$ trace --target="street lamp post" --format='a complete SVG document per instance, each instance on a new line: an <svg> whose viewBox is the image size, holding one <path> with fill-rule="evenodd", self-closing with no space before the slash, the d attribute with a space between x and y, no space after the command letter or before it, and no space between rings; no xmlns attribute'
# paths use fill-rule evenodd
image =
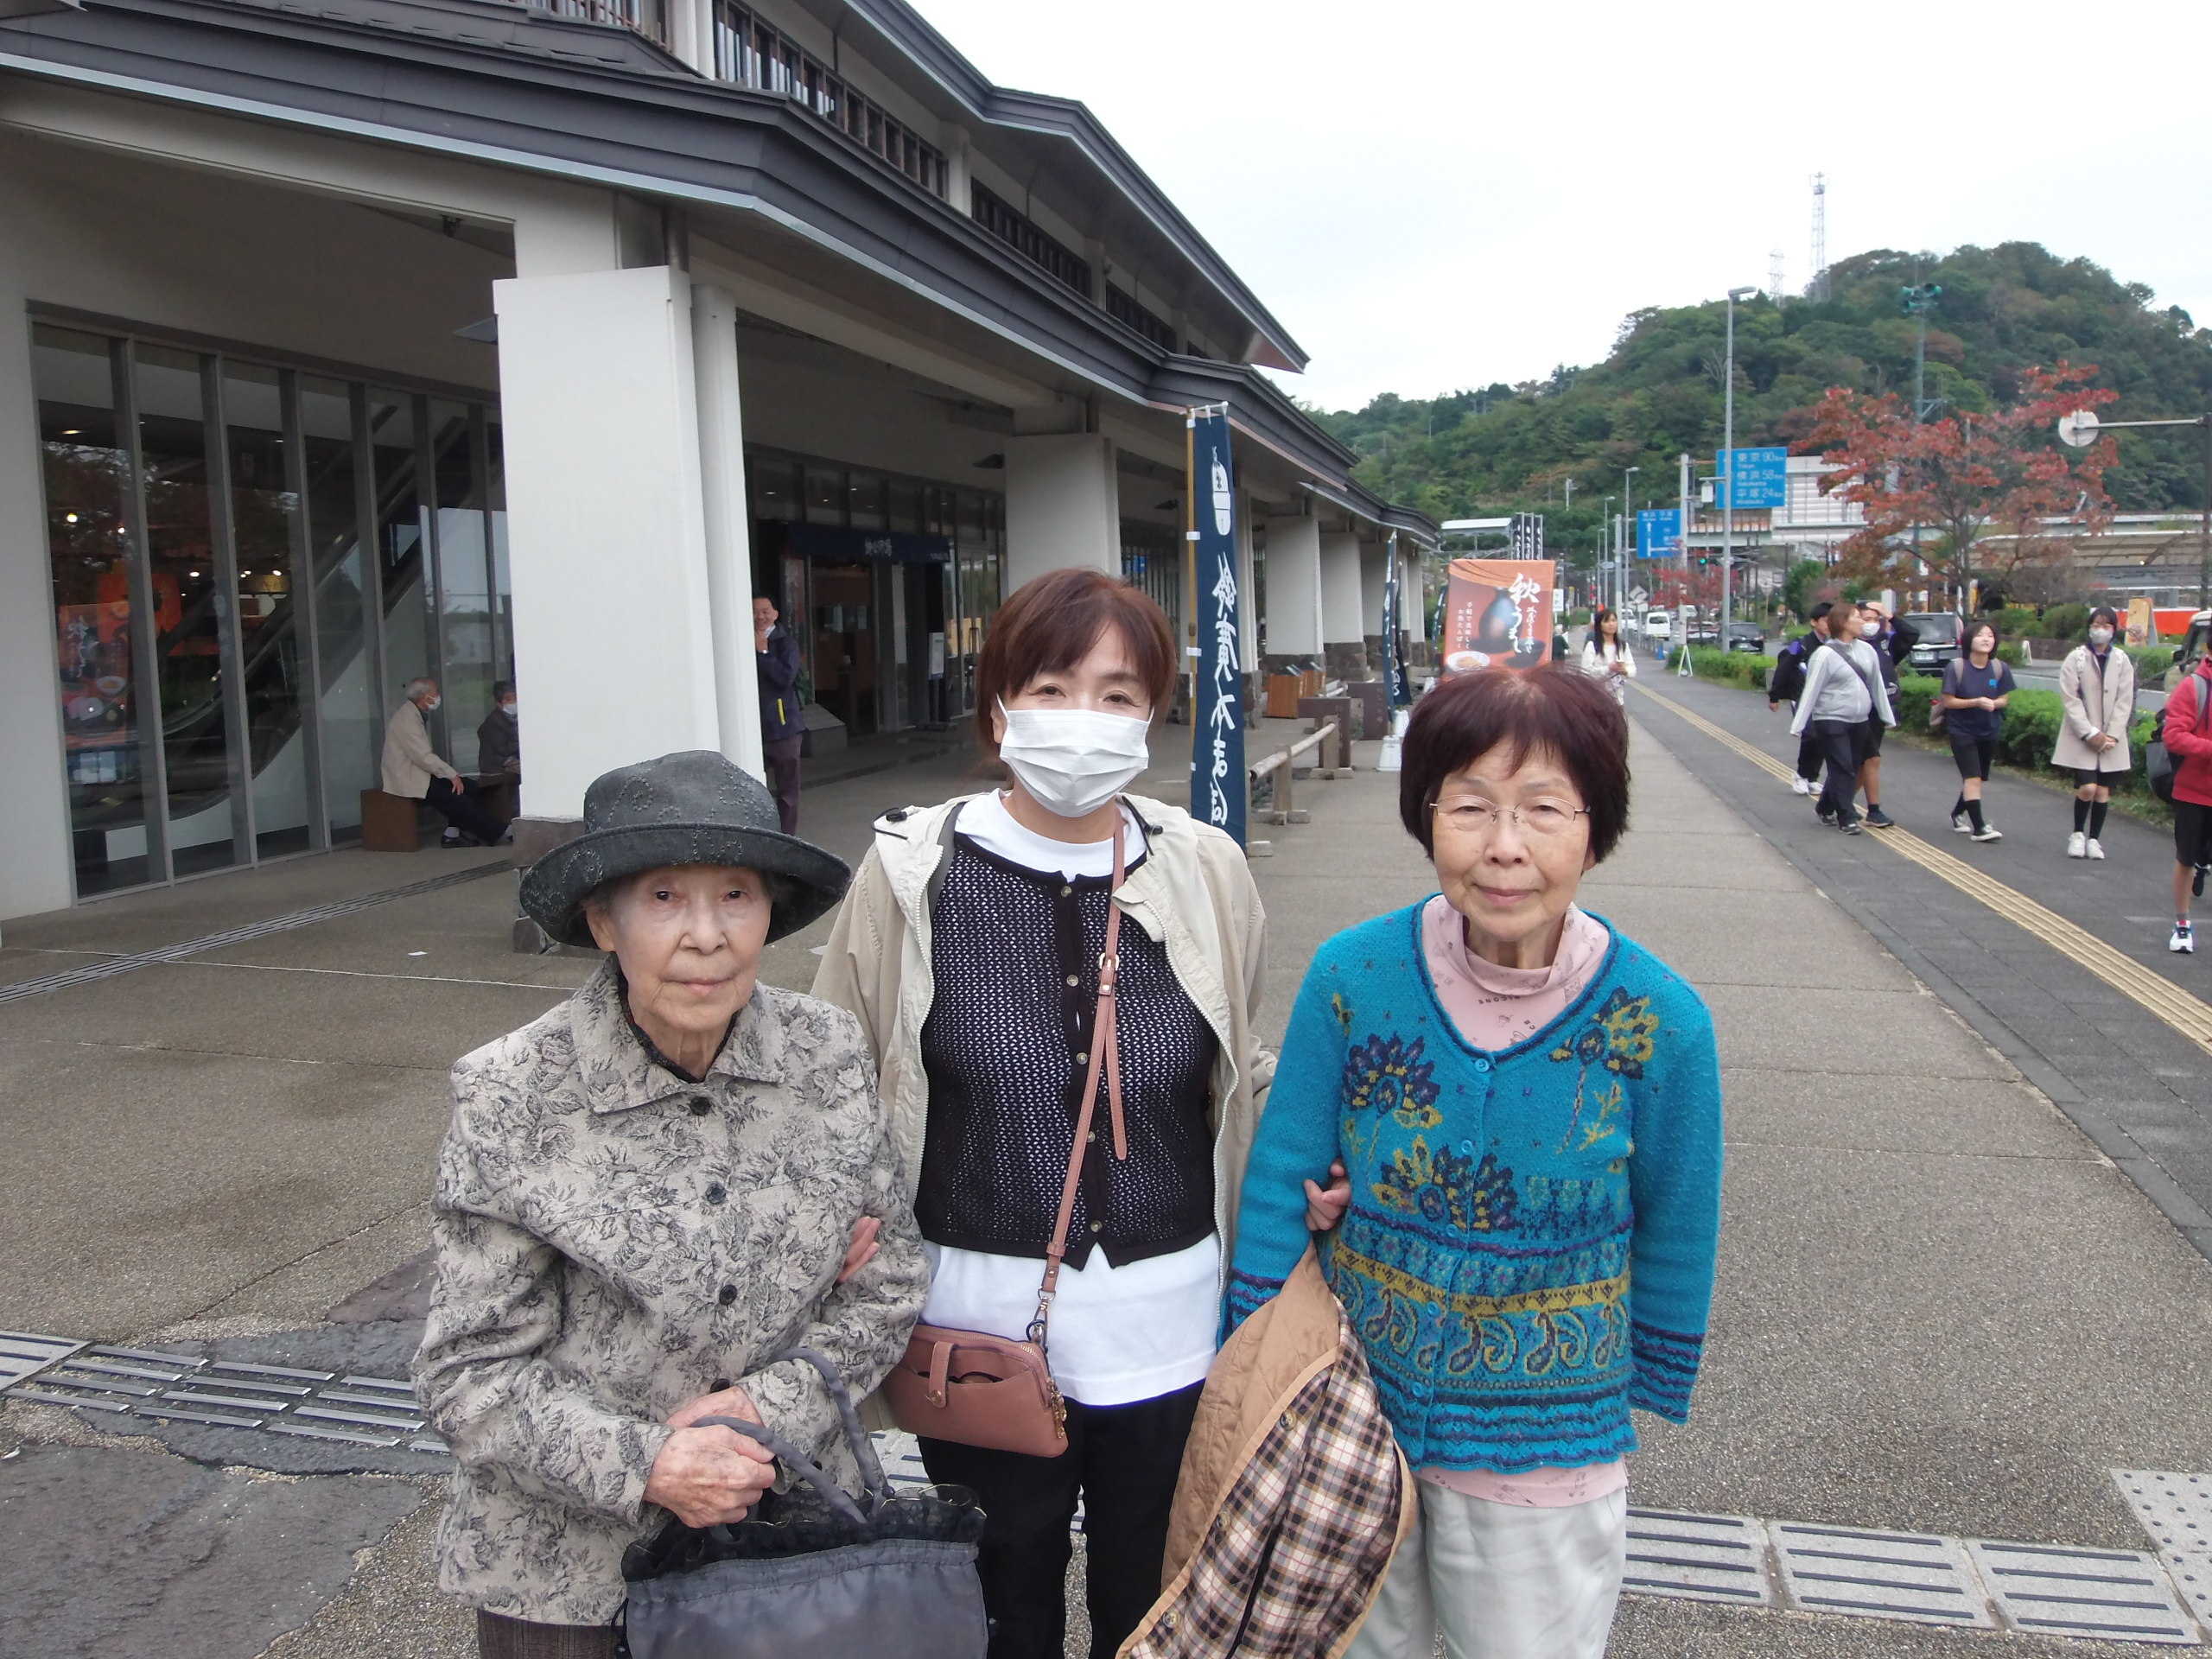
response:
<svg viewBox="0 0 2212 1659"><path fill-rule="evenodd" d="M1623 534L1620 556L1617 564L1617 600L1624 601L1627 584L1626 574L1634 554L1636 526L1632 507L1631 480L1641 467L1629 467L1624 470L1624 508L1622 518Z"/></svg>
<svg viewBox="0 0 2212 1659"><path fill-rule="evenodd" d="M1720 586L1719 622L1718 645L1724 652L1728 649L1732 594L1733 481L1734 462L1733 424L1733 365L1734 309L1739 300L1758 290L1751 286L1727 289L1726 359L1725 362L1723 463L1720 470L1723 513L1723 557Z"/></svg>
<svg viewBox="0 0 2212 1659"><path fill-rule="evenodd" d="M2203 455L2204 472L2200 511L2200 608L2212 608L2212 410L2198 416L2119 422L2101 421L2093 410L2082 410L2060 417L2056 428L2062 441L2071 448L2085 448L2094 442L2101 430L2130 428L2196 426L2203 429L2205 439Z"/></svg>
<svg viewBox="0 0 2212 1659"><path fill-rule="evenodd" d="M1599 530L1598 563L1598 604L1599 608L1605 607L1606 573L1610 542L1612 535L1611 502L1615 498L1609 495L1603 499L1600 524Z"/></svg>

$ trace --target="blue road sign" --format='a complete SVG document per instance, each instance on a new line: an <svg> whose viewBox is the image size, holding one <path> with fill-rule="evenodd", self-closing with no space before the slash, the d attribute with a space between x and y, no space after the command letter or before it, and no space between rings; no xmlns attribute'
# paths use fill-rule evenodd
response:
<svg viewBox="0 0 2212 1659"><path fill-rule="evenodd" d="M1681 515L1679 508L1638 510L1638 556L1646 559L1676 556L1681 552Z"/></svg>
<svg viewBox="0 0 2212 1659"><path fill-rule="evenodd" d="M1787 498L1787 448L1778 447L1735 449L1733 507L1739 510L1763 510L1783 507ZM1726 505L1726 477L1719 458L1716 457L1716 472L1720 475L1715 494L1714 506Z"/></svg>

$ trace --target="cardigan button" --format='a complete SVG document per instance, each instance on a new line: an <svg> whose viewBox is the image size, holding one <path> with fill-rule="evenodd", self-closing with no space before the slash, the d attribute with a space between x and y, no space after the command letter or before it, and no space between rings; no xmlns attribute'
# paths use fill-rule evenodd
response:
<svg viewBox="0 0 2212 1659"><path fill-rule="evenodd" d="M727 1200L727 1188L718 1182L709 1185L703 1196L709 1205L720 1206Z"/></svg>
<svg viewBox="0 0 2212 1659"><path fill-rule="evenodd" d="M1491 1064L1490 1060L1484 1058L1478 1057L1473 1061L1474 1069L1479 1072L1486 1072L1491 1069Z"/></svg>
<svg viewBox="0 0 2212 1659"><path fill-rule="evenodd" d="M738 1294L737 1287L731 1284L726 1284L720 1288L717 1299L721 1306L727 1307L732 1306L737 1299Z"/></svg>
<svg viewBox="0 0 2212 1659"><path fill-rule="evenodd" d="M1063 885L1059 891L1059 896L1064 898L1071 897L1074 890L1071 885Z"/></svg>
<svg viewBox="0 0 2212 1659"><path fill-rule="evenodd" d="M1065 983L1070 987L1077 987L1080 982L1080 976L1074 974L1070 974L1065 976Z"/></svg>
<svg viewBox="0 0 2212 1659"><path fill-rule="evenodd" d="M689 1103L689 1109L693 1116L702 1116L707 1115L712 1109L712 1102L705 1096L696 1096L691 1097Z"/></svg>

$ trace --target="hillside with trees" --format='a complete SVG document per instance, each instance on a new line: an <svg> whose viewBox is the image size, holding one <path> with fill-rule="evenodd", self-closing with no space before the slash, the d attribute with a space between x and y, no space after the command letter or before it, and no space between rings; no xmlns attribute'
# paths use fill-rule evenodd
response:
<svg viewBox="0 0 2212 1659"><path fill-rule="evenodd" d="M2096 365L2093 384L2118 395L2103 412L2108 419L2196 415L2212 405L2212 330L2086 259L2062 260L2032 242L1961 248L1940 257L1873 251L1834 264L1827 300L1753 298L1737 311L1737 443L1801 445L1815 429L1819 403L1831 387L1911 398L1916 324L1900 307L1900 289L1918 281L1942 285L1928 331L1927 397L1945 400L1942 413L1988 414L2018 403L2029 371L2064 360ZM1554 547L1587 558L1607 493L1618 494L1624 468L1636 465L1640 504L1670 505L1676 488L1677 455L1688 451L1708 474L1722 437L1725 303L1716 302L1630 313L1605 361L1581 370L1560 366L1547 379L1418 400L1385 393L1358 411L1312 412L1362 456L1357 476L1381 494L1440 518L1545 511ZM2121 512L2196 507L2202 490L2201 435L2182 429L2129 435L2103 479L2114 509Z"/></svg>

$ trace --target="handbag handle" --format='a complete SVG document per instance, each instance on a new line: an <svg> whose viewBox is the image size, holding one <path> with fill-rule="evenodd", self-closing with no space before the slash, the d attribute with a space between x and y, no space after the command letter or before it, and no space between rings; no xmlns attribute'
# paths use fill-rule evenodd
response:
<svg viewBox="0 0 2212 1659"><path fill-rule="evenodd" d="M816 1349L795 1345L770 1357L767 1365L793 1359L811 1365L820 1375L836 1412L846 1443L856 1463L871 1511L880 1512L891 1496L889 1484L870 1437L861 1423L842 1375L835 1363ZM719 1415L700 1419L698 1425L728 1427L767 1448L817 1490L848 1521L864 1526L868 1518L850 1496L835 1484L813 1460L805 1457L775 1431L759 1422Z"/></svg>
<svg viewBox="0 0 2212 1659"><path fill-rule="evenodd" d="M1116 1158L1125 1160L1128 1154L1119 1065L1116 994L1119 969L1118 941L1122 912L1115 901L1125 879L1125 824L1119 814L1119 798L1113 842L1113 881L1108 901L1103 947L1099 961L1098 998L1079 1114L1035 1313L1027 1332L1029 1340L1044 1349L1049 1319L1080 1181L1082 1165L1094 1116L1102 1066L1106 1078Z"/></svg>
<svg viewBox="0 0 2212 1659"><path fill-rule="evenodd" d="M717 1426L731 1428L773 1452L776 1458L804 1479L849 1523L865 1529L868 1518L851 1497L832 1482L823 1470L774 1431L748 1420L717 1415L700 1419L692 1427Z"/></svg>

